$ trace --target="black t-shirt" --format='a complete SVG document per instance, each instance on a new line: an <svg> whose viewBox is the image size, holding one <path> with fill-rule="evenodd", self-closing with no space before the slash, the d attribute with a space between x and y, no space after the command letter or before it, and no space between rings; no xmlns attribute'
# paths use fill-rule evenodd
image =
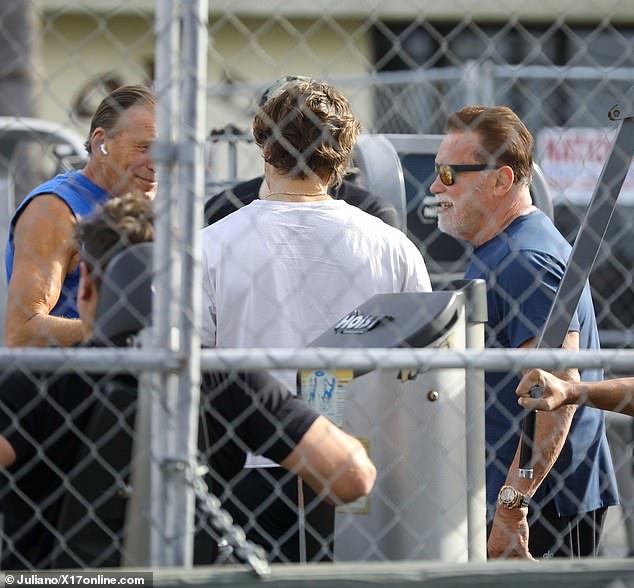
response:
<svg viewBox="0 0 634 588"><path fill-rule="evenodd" d="M258 198L263 178L258 177L251 180L239 183L208 200L205 205L205 221L207 225L214 223ZM390 225L398 228L400 225L397 211L390 202L371 193L353 182L344 180L339 187L331 191L333 198L343 200L349 204L353 205L378 218Z"/></svg>
<svg viewBox="0 0 634 588"><path fill-rule="evenodd" d="M27 375L15 372L4 376L0 382L0 432L12 445L16 453L16 463L1 472L0 503L4 516L1 569L44 569L51 565L51 554L56 543L55 530L66 490L63 483L77 460L77 456L84 443L83 437L97 403L104 401L103 390L115 380L137 384L131 376L92 376L73 374L56 375L52 374ZM291 395L275 380L265 372L246 373L214 373L204 377L201 398L202 415L200 428L201 451L209 461L214 481L221 485L235 475L243 466L246 452L260 453L277 461L284 459L316 419L317 414Z"/></svg>
<svg viewBox="0 0 634 588"><path fill-rule="evenodd" d="M209 463L214 478L221 488L242 470L248 452L264 456L278 463L287 457L319 415L297 398L293 396L274 378L264 371L254 371L246 373L237 372L231 373L217 372L205 375L203 379L201 403L202 413L205 417L201 422L199 433L199 446L204 456L203 461Z"/></svg>
<svg viewBox="0 0 634 588"><path fill-rule="evenodd" d="M59 517L64 492L63 479L75 462L82 432L85 431L97 397L98 380L73 374L57 375L12 373L3 379L0 389L0 431L13 447L16 454L16 462L2 473L3 479L0 502L4 517L1 569L40 569L49 566L54 542L53 529Z"/></svg>

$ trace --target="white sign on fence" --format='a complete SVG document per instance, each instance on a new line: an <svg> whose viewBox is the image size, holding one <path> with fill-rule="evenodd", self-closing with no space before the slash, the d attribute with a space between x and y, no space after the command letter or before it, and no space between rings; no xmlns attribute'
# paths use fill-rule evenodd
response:
<svg viewBox="0 0 634 588"><path fill-rule="evenodd" d="M583 128L543 128L537 133L536 148L536 158L543 171L555 203L566 202L585 205L589 202L597 183L600 173L613 145L617 129ZM634 166L630 165L630 169L618 200L619 204L634 204Z"/></svg>

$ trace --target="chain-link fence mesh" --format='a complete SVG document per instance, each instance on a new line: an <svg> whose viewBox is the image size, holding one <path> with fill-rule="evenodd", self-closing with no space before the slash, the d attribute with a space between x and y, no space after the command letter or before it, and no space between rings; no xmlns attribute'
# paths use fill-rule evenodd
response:
<svg viewBox="0 0 634 588"><path fill-rule="evenodd" d="M388 312L378 302L343 322L337 332L362 349L297 364L296 346L340 347L331 327L375 294L427 291L425 264L434 290L455 290L474 257L474 239L457 240L437 228L437 197L449 209L453 191L436 177L435 163L474 163L464 151L441 142L449 114L470 104L510 105L536 139L532 198L571 244L575 239L617 131L607 113L618 103L622 118L633 115L634 39L629 2L525 5L507 0L494 12L466 1L438 7L412 2L209 2L209 21L196 21L206 2L70 2L11 0L0 8L0 40L6 57L0 80L0 232L9 235L15 210L31 188L55 174L83 168L88 158L81 143L91 141L92 154L110 174L139 169L142 182L159 178L153 263L154 309L133 310L137 328L115 333L114 342L141 349L71 349L48 356L4 349L1 390L3 483L0 493L3 514L2 557L6 567L45 567L248 562L262 574L271 562L434 560L473 563L486 558L485 469L490 523L500 485L518 482L511 464L524 414L514 402L518 355L489 367L486 398L481 390L485 353L473 365L460 350L485 344L469 299L421 294L406 320L404 297ZM326 185L314 177L312 154L321 155L321 131L301 148L285 143L291 117L265 111L256 145L251 130L263 93L274 79L301 75L331 84L346 97L362 127L343 186L332 202L288 205L295 192L325 197ZM578 515L590 530L617 494L600 413L580 408L560 460L528 509L532 524L541 508L554 508L565 527ZM593 308L602 348L629 348L634 318L629 237L633 232L631 173L626 179L589 280L594 301L584 309L591 328ZM489 279L489 343L511 347L538 335L546 317L533 310L546 282L553 297L566 260L530 262L527 271L548 266L551 278L504 276L505 263L468 277ZM76 267L80 250L51 250L70 235L63 208L49 210L29 234L46 235L26 257L33 268L24 290L2 288L0 310L22 295L23 307L8 306L13 330L18 307L27 323L53 308L40 281L59 280ZM632 425L610 417L608 435L622 506L609 509L596 555L625 557L634 551ZM138 124L127 144L118 140L120 128L90 133L90 120L104 95L125 84L152 84L157 96L156 126L146 138ZM246 453L263 454L285 464L313 418L282 402L276 379L235 372L242 369L268 368L307 403L353 435L321 432L295 465L307 482L279 467L241 468ZM432 365L432 354L399 370L387 354L363 369L363 348L401 346L456 351L455 364ZM202 384L198 411L198 342L237 350L223 356L230 373ZM351 471L368 465L345 458L362 446L378 468L372 493ZM286 178L267 174L273 197L262 188L264 160L294 159ZM131 167L128 143L151 154L153 162ZM139 281L127 274L117 303L129 310L136 303L126 287ZM609 377L629 372L625 365L596 354ZM321 114L305 111L302 124L321 128ZM343 452L320 457L333 434ZM156 325L139 338L127 336L145 325L150 312ZM365 335L387 329L389 339L365 343ZM505 316L491 318L491 299L504 306ZM598 347L584 327L580 347ZM466 221L482 217L486 209L474 204ZM502 555L515 549L518 537L508 536ZM20 264L30 237L17 243ZM343 200L369 212L361 218ZM329 146L345 153L340 136ZM214 352L202 353L208 368ZM550 546L534 556L552 556ZM563 424L552 420L552 436Z"/></svg>

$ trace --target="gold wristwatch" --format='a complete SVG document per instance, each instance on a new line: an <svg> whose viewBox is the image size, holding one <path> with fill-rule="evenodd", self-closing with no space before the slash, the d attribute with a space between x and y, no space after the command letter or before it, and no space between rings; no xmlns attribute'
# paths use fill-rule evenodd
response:
<svg viewBox="0 0 634 588"><path fill-rule="evenodd" d="M505 508L510 509L528 507L530 501L530 497L521 493L513 487L508 485L503 485L498 494L497 503Z"/></svg>

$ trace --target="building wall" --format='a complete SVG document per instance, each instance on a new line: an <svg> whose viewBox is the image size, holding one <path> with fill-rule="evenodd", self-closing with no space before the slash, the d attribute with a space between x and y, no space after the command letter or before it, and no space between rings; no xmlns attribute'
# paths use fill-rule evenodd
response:
<svg viewBox="0 0 634 588"><path fill-rule="evenodd" d="M243 127L250 121L255 103L255 97L269 82L283 74L298 73L330 80L364 76L371 68L371 34L354 34L362 23L358 21L342 21L331 27L322 26L311 34L312 21L304 19L293 21L290 27L260 19L241 19L239 24L223 20L219 23L212 18L210 22L210 47L208 59L208 84L209 92L208 125L210 129L233 123ZM137 83L147 81L152 75L154 60L153 17L131 14L112 17L90 14L70 14L59 16L45 14L43 21L43 56L42 91L39 101L39 117L69 125L84 134L90 121L72 108L83 95L88 110L93 110L102 94L96 91L95 81L104 76L115 76L123 83ZM368 122L370 116L370 96L366 88L356 88L351 99L359 117Z"/></svg>

